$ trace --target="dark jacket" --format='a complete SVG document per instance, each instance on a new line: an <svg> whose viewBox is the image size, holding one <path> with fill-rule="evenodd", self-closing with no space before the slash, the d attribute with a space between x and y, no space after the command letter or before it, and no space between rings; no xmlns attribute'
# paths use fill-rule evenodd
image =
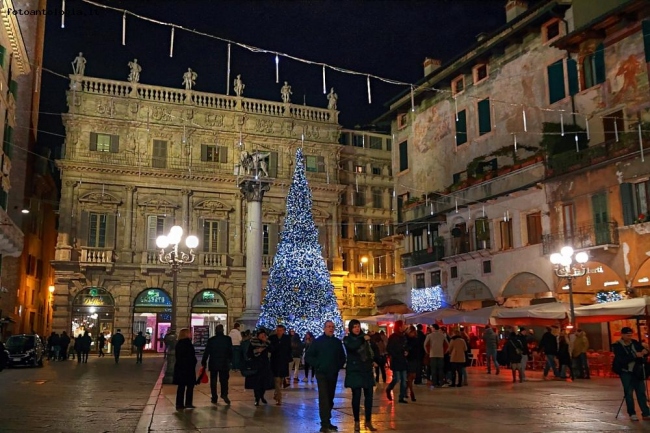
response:
<svg viewBox="0 0 650 433"><path fill-rule="evenodd" d="M98 346L101 350L102 349L105 347L106 339L104 335L105 334L100 334L98 338Z"/></svg>
<svg viewBox="0 0 650 433"><path fill-rule="evenodd" d="M190 338L185 338L178 341L175 348L175 362L174 369L173 384L179 385L194 386L196 382L196 365L197 361L194 347Z"/></svg>
<svg viewBox="0 0 650 433"><path fill-rule="evenodd" d="M612 369L616 374L620 375L624 372L632 372L629 365L634 362L642 362L643 358L637 358L634 352L641 352L645 349L639 341L632 339L630 346L625 346L621 340L618 341L611 345L614 356Z"/></svg>
<svg viewBox="0 0 650 433"><path fill-rule="evenodd" d="M567 341L564 340L560 340L558 348L558 354L557 354L559 365L564 365L571 366L571 357L569 349L569 345Z"/></svg>
<svg viewBox="0 0 650 433"><path fill-rule="evenodd" d="M118 332L111 337L111 342L114 347L120 347L124 344L125 340L124 336L120 333Z"/></svg>
<svg viewBox="0 0 650 433"><path fill-rule="evenodd" d="M245 358L250 365L257 370L256 374L245 378L245 389L254 389L260 383L264 384L264 389L269 390L274 388L273 379L273 374L271 370L270 357L269 359L270 350L270 346L266 348L256 356L254 352L255 348L260 346L261 342L256 338L245 341L247 348L245 354ZM241 345L244 346L244 340Z"/></svg>
<svg viewBox="0 0 650 433"><path fill-rule="evenodd" d="M291 337L291 346L292 358L301 358L303 353L303 344L298 334L293 334L295 335Z"/></svg>
<svg viewBox="0 0 650 433"><path fill-rule="evenodd" d="M230 369L230 365L233 355L233 348L231 336L227 336L222 333L217 333L216 335L208 339L207 343L201 362L202 366L208 366L209 371L218 371L223 370L227 371Z"/></svg>
<svg viewBox="0 0 650 433"><path fill-rule="evenodd" d="M314 371L319 374L331 377L336 377L339 371L345 363L346 357L341 340L334 336L329 337L323 334L314 340L305 355L305 362L314 367Z"/></svg>
<svg viewBox="0 0 650 433"><path fill-rule="evenodd" d="M505 346L505 350L507 359L510 364L516 364L521 363L522 359L523 351L523 346L521 341L515 334L511 334Z"/></svg>
<svg viewBox="0 0 650 433"><path fill-rule="evenodd" d="M539 344L539 348L547 355L558 355L558 346L557 337L552 334L552 333L547 331L542 337Z"/></svg>
<svg viewBox="0 0 650 433"><path fill-rule="evenodd" d="M146 338L142 335L137 335L134 340L133 343L133 345L137 348L143 348L146 344Z"/></svg>
<svg viewBox="0 0 650 433"><path fill-rule="evenodd" d="M387 351L390 358L390 363L392 371L407 371L408 367L408 362L404 353L407 349L407 343L406 338L402 332L394 332L389 338L387 344Z"/></svg>
<svg viewBox="0 0 650 433"><path fill-rule="evenodd" d="M273 335L269 337L271 357L271 367L274 377L289 377L289 364L292 360L291 337L285 333L281 338L277 335Z"/></svg>
<svg viewBox="0 0 650 433"><path fill-rule="evenodd" d="M87 334L84 335L80 337L79 337L75 343L75 346L78 342L80 350L86 352L90 351L91 347L91 342L92 344L91 337Z"/></svg>
<svg viewBox="0 0 650 433"><path fill-rule="evenodd" d="M363 331L358 336L351 334L345 337L343 341L347 355L346 373L345 380L345 387L352 388L368 388L372 389L374 385L373 368L373 363L378 355L378 353L373 351L370 341L365 341Z"/></svg>
<svg viewBox="0 0 650 433"><path fill-rule="evenodd" d="M516 337L521 344L523 353L521 354L527 356L531 355L530 354L530 351L528 347L528 341L527 336L518 333Z"/></svg>
<svg viewBox="0 0 650 433"><path fill-rule="evenodd" d="M62 334L59 340L60 347L64 350L68 350L67 349L71 341L69 336L67 334Z"/></svg>

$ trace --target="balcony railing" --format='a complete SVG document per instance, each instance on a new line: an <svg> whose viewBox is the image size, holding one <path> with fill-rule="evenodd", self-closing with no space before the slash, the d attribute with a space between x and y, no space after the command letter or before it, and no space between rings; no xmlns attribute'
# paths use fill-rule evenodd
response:
<svg viewBox="0 0 650 433"><path fill-rule="evenodd" d="M441 261L445 255L445 246L436 246L429 249L420 250L405 254L401 255L401 260L402 268L407 268L432 262Z"/></svg>
<svg viewBox="0 0 650 433"><path fill-rule="evenodd" d="M80 262L84 263L99 264L112 264L115 258L113 249L98 248L86 247L81 248Z"/></svg>
<svg viewBox="0 0 650 433"><path fill-rule="evenodd" d="M444 260L445 258L478 252L484 252L484 255L491 250L490 240L478 241L468 236L456 238L445 238L441 245L437 245L430 248L416 251L404 254L401 257L402 268L406 268Z"/></svg>
<svg viewBox="0 0 650 433"><path fill-rule="evenodd" d="M577 250L584 249L588 249L600 246L619 246L618 228L617 223L613 221L612 222L602 223L577 227L570 231L543 235L543 253L546 255L557 252L564 246L570 246Z"/></svg>
<svg viewBox="0 0 650 433"><path fill-rule="evenodd" d="M433 200L403 209L401 213L401 222L407 222L424 218L428 216L447 212L454 209L456 202L461 203L470 203L484 200L487 198L501 195L511 191L517 190L528 185L534 185L544 179L545 171L543 163L539 162L474 185L462 190L447 194L435 195Z"/></svg>
<svg viewBox="0 0 650 433"><path fill-rule="evenodd" d="M265 269L269 269L272 267L274 255L263 255L262 258L262 268Z"/></svg>
<svg viewBox="0 0 650 433"><path fill-rule="evenodd" d="M226 267L227 263L228 255L221 253L200 253L198 257L198 262L200 266L209 267L213 267L217 268L222 267Z"/></svg>

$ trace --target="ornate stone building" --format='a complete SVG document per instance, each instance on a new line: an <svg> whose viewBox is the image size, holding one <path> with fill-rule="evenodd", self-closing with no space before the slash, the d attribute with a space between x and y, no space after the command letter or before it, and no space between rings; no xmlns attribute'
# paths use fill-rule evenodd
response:
<svg viewBox="0 0 650 433"><path fill-rule="evenodd" d="M339 180L339 165L343 148L339 143L340 128L337 110L253 99L242 96L243 83L235 86L239 96L228 96L141 84L132 69L129 82L87 77L75 70L67 96L69 111L65 116L66 140L62 159L57 162L62 174L60 220L55 262L55 328L94 327L108 335L120 327L128 340L132 331L142 330L152 334L150 349L162 349L160 338L169 328L172 279L168 267L159 262L155 239L176 224L200 239L194 263L183 268L178 277L178 326L213 326L220 321L229 328L245 309L245 258L247 233L252 229L246 225L246 201L238 186L243 174L239 164L243 151L267 153L266 165L271 185L262 203L263 243L263 281L267 278L282 226L286 196L293 171L293 158L298 147L303 147L308 178L313 194L313 214L339 301L343 301L344 276L339 239L340 197L345 188Z"/></svg>

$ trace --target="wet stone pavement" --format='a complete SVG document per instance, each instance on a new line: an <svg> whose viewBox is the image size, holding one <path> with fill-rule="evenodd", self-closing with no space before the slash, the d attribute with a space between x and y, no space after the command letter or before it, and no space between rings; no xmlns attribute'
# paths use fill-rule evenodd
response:
<svg viewBox="0 0 650 433"><path fill-rule="evenodd" d="M69 432L97 433L104 432L134 432L153 387L160 374L163 363L162 356L145 357L143 364L136 364L135 357L123 356L117 366L110 355L99 359L96 354L90 356L87 364L78 364L76 360L57 362L45 362L42 368L18 368L6 369L0 372L0 433L46 432L50 433Z"/></svg>
<svg viewBox="0 0 650 433"><path fill-rule="evenodd" d="M272 391L267 392L268 405L254 406L252 391L243 391L243 379L239 373L231 373L230 407L220 399L217 405L210 404L209 386L204 383L195 389L195 410L176 411L174 404L176 386L160 384L163 361L161 357L145 357L144 364L136 366L134 357L124 357L117 367L109 356L99 359L93 356L85 366L72 361L48 363L41 369L11 369L0 372L0 432L62 432L69 433L129 432L310 433L319 431L317 392L316 383L294 383L284 391L284 406L276 407L272 398ZM542 380L540 372L528 372L529 382L512 384L508 370L498 376L485 374L484 368L471 368L469 375L470 387L431 389L425 386L416 386L416 401L403 404L387 401L384 383L376 386L373 407L373 423L380 431L461 433L610 432L650 431L650 421L630 422L624 408L618 421L615 416L621 402L622 390L618 379L601 377L573 382ZM343 432L353 432L353 419L350 404L350 391L344 388L342 373L338 385L332 421Z"/></svg>

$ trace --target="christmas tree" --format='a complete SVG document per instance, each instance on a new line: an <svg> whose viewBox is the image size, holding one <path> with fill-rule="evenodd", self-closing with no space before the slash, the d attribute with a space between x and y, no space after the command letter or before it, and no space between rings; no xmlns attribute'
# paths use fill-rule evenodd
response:
<svg viewBox="0 0 650 433"><path fill-rule="evenodd" d="M256 326L272 329L281 324L303 336L309 331L316 337L322 334L325 321L330 320L334 322L337 336L342 336L344 332L342 319L340 314L327 267L321 253L321 247L318 242L318 231L312 218L312 196L306 177L302 149L298 149L293 180L288 193L284 226L267 284L265 297L261 306L261 313Z"/></svg>

